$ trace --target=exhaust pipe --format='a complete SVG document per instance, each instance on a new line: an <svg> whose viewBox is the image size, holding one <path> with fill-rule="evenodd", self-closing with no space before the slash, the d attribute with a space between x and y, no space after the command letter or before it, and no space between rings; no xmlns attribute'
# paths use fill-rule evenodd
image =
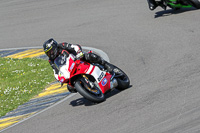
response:
<svg viewBox="0 0 200 133"><path fill-rule="evenodd" d="M110 83L110 89L113 89L118 86L118 83L116 79L114 78Z"/></svg>

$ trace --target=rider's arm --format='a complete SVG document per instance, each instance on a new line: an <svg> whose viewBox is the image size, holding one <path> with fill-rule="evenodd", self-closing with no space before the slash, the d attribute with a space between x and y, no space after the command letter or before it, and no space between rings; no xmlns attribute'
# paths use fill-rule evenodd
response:
<svg viewBox="0 0 200 133"><path fill-rule="evenodd" d="M72 44L64 42L65 43L62 43L58 44L58 48L59 47L68 51L68 52L73 54L76 55L81 52L82 52L82 49L80 45L78 44Z"/></svg>
<svg viewBox="0 0 200 133"><path fill-rule="evenodd" d="M54 61L49 60L49 62L54 72L54 75L55 79L61 83L62 86L64 84L62 83L67 83L69 80L64 77L63 75L60 75L59 71L53 62Z"/></svg>
<svg viewBox="0 0 200 133"><path fill-rule="evenodd" d="M49 60L49 62L54 72L54 76L56 80L59 80L58 77L59 70L58 70L53 62L54 61Z"/></svg>

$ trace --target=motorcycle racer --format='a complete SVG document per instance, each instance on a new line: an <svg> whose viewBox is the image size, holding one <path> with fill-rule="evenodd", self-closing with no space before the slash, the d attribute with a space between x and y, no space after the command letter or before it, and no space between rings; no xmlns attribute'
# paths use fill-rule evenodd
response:
<svg viewBox="0 0 200 133"><path fill-rule="evenodd" d="M43 49L45 53L49 58L49 62L54 72L54 76L56 80L59 80L59 74L58 76L59 71L56 67L54 63L54 61L58 56L62 54L67 57L70 55L68 54L72 54L78 59L80 59L85 60L90 63L99 63L99 64L104 66L108 71L108 72L112 72L112 66L106 61L96 54L92 53L83 53L82 51L82 47L78 44L71 44L66 42L60 43L58 43L52 38L44 42L43 47ZM69 90L70 92L70 88L68 88Z"/></svg>

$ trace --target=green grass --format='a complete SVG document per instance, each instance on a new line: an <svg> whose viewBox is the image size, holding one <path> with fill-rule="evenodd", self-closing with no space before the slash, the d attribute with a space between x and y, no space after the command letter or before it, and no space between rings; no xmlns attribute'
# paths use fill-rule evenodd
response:
<svg viewBox="0 0 200 133"><path fill-rule="evenodd" d="M6 113L11 111L16 108L20 105L28 101L33 97L38 94L51 82L55 80L54 78L52 69L47 60L40 59L34 58L16 59L8 58L4 58L0 57L0 117L4 116Z"/></svg>

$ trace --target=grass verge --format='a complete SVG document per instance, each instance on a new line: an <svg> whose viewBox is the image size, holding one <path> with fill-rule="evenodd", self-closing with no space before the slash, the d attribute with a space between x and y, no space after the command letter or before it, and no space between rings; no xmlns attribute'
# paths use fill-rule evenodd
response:
<svg viewBox="0 0 200 133"><path fill-rule="evenodd" d="M4 116L6 113L11 111L16 108L20 105L26 102L27 102L33 97L38 94L51 82L55 80L54 78L52 69L48 62L48 61L42 59L32 58L19 59L5 58L0 57L0 117Z"/></svg>

